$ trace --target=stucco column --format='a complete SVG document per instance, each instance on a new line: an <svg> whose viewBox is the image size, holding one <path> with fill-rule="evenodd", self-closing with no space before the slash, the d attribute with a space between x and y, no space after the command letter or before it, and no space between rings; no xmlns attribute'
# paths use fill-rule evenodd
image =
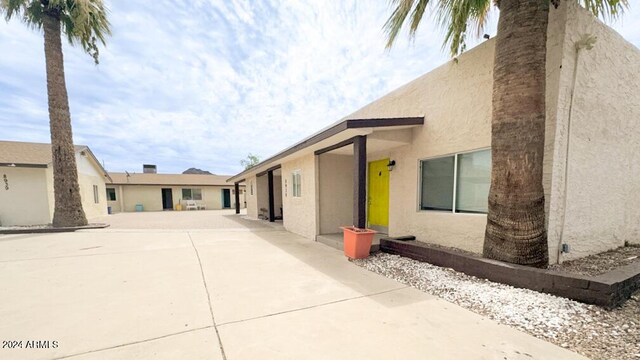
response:
<svg viewBox="0 0 640 360"><path fill-rule="evenodd" d="M353 215L353 225L360 228L366 228L366 173L367 165L366 142L366 136L356 136L353 141L354 151L354 180L353 203L354 208Z"/></svg>
<svg viewBox="0 0 640 360"><path fill-rule="evenodd" d="M123 188L124 187L120 185L119 187L118 185L118 196L120 207L120 212L125 212L124 192Z"/></svg>

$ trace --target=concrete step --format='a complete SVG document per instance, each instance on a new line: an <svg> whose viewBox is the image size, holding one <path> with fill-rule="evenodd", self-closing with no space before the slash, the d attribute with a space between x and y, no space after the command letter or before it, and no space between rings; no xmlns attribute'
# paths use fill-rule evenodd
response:
<svg viewBox="0 0 640 360"><path fill-rule="evenodd" d="M323 235L317 235L316 241L336 249L342 251L343 251L343 234L325 234ZM374 253L378 251L380 247L379 244L379 236L375 235L371 248L370 253Z"/></svg>
<svg viewBox="0 0 640 360"><path fill-rule="evenodd" d="M341 235L329 234L325 235L319 235L316 237L316 241L341 251L343 250L343 239Z"/></svg>

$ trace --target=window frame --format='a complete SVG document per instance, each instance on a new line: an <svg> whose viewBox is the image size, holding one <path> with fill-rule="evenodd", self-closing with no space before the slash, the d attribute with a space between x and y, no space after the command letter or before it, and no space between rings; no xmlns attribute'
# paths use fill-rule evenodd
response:
<svg viewBox="0 0 640 360"><path fill-rule="evenodd" d="M417 199L416 208L417 212L432 212L453 214L460 215L482 216L486 216L488 213L472 212L458 212L456 208L458 180L458 156L460 155L489 150L490 152L492 147L484 147L471 150L443 154L435 156L426 157L418 159L417 184L418 189L417 194ZM453 187L452 206L452 210L422 209L422 194L423 190L422 183L422 162L432 160L449 157L454 156L454 171L453 176L454 182Z"/></svg>
<svg viewBox="0 0 640 360"><path fill-rule="evenodd" d="M203 201L203 196L202 189L200 188L181 188L181 190L182 200L186 200ZM199 190L200 194L200 198L199 199L195 199L194 196L194 190ZM189 190L190 195L188 200L184 195L185 190Z"/></svg>
<svg viewBox="0 0 640 360"><path fill-rule="evenodd" d="M291 171L292 178L292 182L291 186L292 190L292 198L301 198L302 196L302 171L299 169ZM298 179L297 183L296 181L296 176Z"/></svg>
<svg viewBox="0 0 640 360"><path fill-rule="evenodd" d="M117 193L115 188L106 188L106 197L107 201L117 201ZM111 199L110 194L111 193L110 190L112 190L113 194L113 200Z"/></svg>
<svg viewBox="0 0 640 360"><path fill-rule="evenodd" d="M94 201L95 204L99 204L99 192L98 185L93 185L93 189Z"/></svg>

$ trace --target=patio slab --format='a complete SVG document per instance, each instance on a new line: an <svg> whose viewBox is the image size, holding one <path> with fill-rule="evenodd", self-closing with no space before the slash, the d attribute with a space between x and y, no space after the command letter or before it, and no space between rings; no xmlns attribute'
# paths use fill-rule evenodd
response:
<svg viewBox="0 0 640 360"><path fill-rule="evenodd" d="M199 250L207 283L215 284L211 299L217 323L221 324L274 314L382 292L405 287L397 282L377 275L355 266L348 262L342 253L318 243L312 242L287 232L260 232L251 234L233 233L210 234L202 233L190 234ZM225 240L217 240L219 236Z"/></svg>
<svg viewBox="0 0 640 360"><path fill-rule="evenodd" d="M584 357L494 322L476 314L412 288L406 288L385 293L298 311L231 324L218 326L227 357L234 360L253 359L400 359L404 360L413 359L527 359L585 359Z"/></svg>

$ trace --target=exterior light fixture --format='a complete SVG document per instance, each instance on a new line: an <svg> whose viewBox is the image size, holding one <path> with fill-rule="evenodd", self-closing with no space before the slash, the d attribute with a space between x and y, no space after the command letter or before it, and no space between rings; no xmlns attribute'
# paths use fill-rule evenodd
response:
<svg viewBox="0 0 640 360"><path fill-rule="evenodd" d="M387 165L389 171L391 172L394 168L396 164L396 161L394 160L390 160L388 164Z"/></svg>

